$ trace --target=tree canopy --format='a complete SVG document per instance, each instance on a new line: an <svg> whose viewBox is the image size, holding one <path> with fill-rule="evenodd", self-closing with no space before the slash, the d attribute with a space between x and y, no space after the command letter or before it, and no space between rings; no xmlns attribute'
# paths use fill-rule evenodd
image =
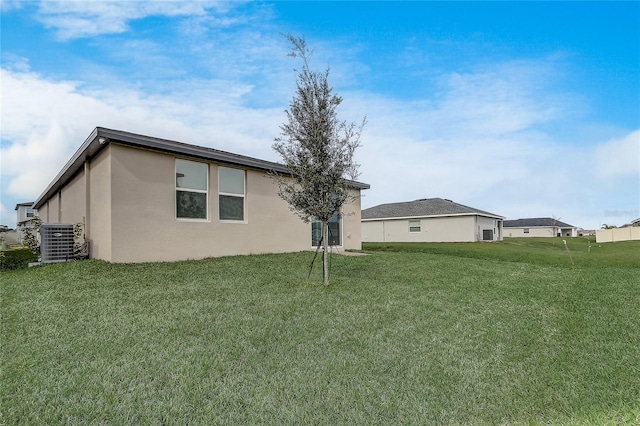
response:
<svg viewBox="0 0 640 426"><path fill-rule="evenodd" d="M327 231L327 224L330 219L339 213L345 203L352 200L354 195L348 182L357 178L359 165L354 160L355 151L360 145L360 137L366 121L365 117L359 125L339 120L337 110L343 99L334 93L328 82L329 68L322 72L311 70L309 60L312 53L308 48L304 39L290 35L285 36L292 45L291 57L301 59L302 67L297 71L296 92L286 112L287 120L281 127L281 135L274 140L273 148L281 157L291 176L285 177L275 174L279 187L279 196L288 202L290 208L306 222L317 220L322 222L324 255L323 259L325 284L328 284L328 271L326 271Z"/></svg>

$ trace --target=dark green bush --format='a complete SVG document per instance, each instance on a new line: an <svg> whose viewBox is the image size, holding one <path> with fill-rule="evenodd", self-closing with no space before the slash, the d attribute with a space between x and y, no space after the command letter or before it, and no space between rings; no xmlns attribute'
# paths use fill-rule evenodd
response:
<svg viewBox="0 0 640 426"><path fill-rule="evenodd" d="M37 253L33 253L29 248L22 248L18 249L4 250L0 253L0 270L4 271L9 270L13 270L27 267L29 263L38 261L39 256Z"/></svg>

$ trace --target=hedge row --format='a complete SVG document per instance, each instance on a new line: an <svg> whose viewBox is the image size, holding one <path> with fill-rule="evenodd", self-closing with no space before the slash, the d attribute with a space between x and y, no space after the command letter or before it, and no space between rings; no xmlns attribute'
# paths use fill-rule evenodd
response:
<svg viewBox="0 0 640 426"><path fill-rule="evenodd" d="M13 270L27 267L29 263L37 262L39 257L38 253L33 253L30 249L26 248L19 249L3 250L0 253L0 270L4 271L7 270Z"/></svg>

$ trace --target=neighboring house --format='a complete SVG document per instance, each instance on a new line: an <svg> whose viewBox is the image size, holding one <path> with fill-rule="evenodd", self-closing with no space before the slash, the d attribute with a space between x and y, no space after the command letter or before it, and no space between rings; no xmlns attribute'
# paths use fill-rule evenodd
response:
<svg viewBox="0 0 640 426"><path fill-rule="evenodd" d="M33 208L33 202L18 203L15 208L16 212L16 219L17 235L19 243L22 243L24 236L24 229L31 226L31 220L37 216L37 210Z"/></svg>
<svg viewBox="0 0 640 426"><path fill-rule="evenodd" d="M565 223L553 218L524 218L526 219L508 220L504 220L504 237L553 237L557 236L570 237L576 237L578 234L578 228L572 225Z"/></svg>
<svg viewBox="0 0 640 426"><path fill-rule="evenodd" d="M457 242L498 241L502 240L502 224L504 217L491 213L456 203L450 200L439 198L431 198L405 202L383 204L362 210L362 240L366 242Z"/></svg>
<svg viewBox="0 0 640 426"><path fill-rule="evenodd" d="M304 223L277 194L278 186L268 174L271 170L286 176L287 170L280 164L204 147L98 127L91 134L34 204L43 223L83 223L85 236L90 244L90 257L115 262L169 261L246 254L302 251L312 249L312 224ZM334 226L335 244L345 249L361 249L360 218L360 191L369 188L367 184L350 181L355 201L344 206L341 216Z"/></svg>
<svg viewBox="0 0 640 426"><path fill-rule="evenodd" d="M17 204L15 208L17 217L17 224L24 221L29 220L37 216L37 211L32 207L34 203L32 202L21 203Z"/></svg>

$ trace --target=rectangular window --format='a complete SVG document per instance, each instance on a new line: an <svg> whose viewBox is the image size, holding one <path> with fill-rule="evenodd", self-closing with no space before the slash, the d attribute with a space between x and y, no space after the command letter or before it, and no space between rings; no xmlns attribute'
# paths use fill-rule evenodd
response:
<svg viewBox="0 0 640 426"><path fill-rule="evenodd" d="M219 167L219 220L244 221L245 217L244 213L245 199L245 171L239 169Z"/></svg>
<svg viewBox="0 0 640 426"><path fill-rule="evenodd" d="M409 220L409 232L421 232L421 221L419 220Z"/></svg>
<svg viewBox="0 0 640 426"><path fill-rule="evenodd" d="M177 158L175 163L176 183L176 217L179 219L194 219L207 220L208 164L178 159Z"/></svg>
<svg viewBox="0 0 640 426"><path fill-rule="evenodd" d="M31 218L35 217L35 210L30 208L27 208L26 211L26 216L27 218Z"/></svg>
<svg viewBox="0 0 640 426"><path fill-rule="evenodd" d="M335 215L329 220L328 227L328 244L331 246L341 246L341 219L340 215ZM322 237L322 221L313 220L312 223L312 246L316 247L320 245L320 241Z"/></svg>
<svg viewBox="0 0 640 426"><path fill-rule="evenodd" d="M530 233L529 232L529 228L524 228L523 232L526 234Z"/></svg>

